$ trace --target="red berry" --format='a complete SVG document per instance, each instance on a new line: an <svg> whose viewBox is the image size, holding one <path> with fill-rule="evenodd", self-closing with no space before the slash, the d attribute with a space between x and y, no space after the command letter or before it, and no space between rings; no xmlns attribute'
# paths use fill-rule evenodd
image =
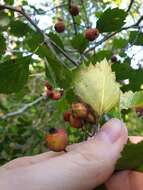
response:
<svg viewBox="0 0 143 190"><path fill-rule="evenodd" d="M46 90L46 96L52 98L53 94L53 91L51 90Z"/></svg>
<svg viewBox="0 0 143 190"><path fill-rule="evenodd" d="M52 84L51 86L48 81L45 81L45 86L48 90L52 90L53 86L52 88Z"/></svg>
<svg viewBox="0 0 143 190"><path fill-rule="evenodd" d="M64 121L67 121L65 122L70 121L70 116L72 115L71 111L68 111L64 112Z"/></svg>
<svg viewBox="0 0 143 190"><path fill-rule="evenodd" d="M48 144L48 148L51 150L58 152L63 151L65 151L65 149L68 144L68 137L67 132L63 129L57 129L53 128L51 129L50 129L49 133L46 137L46 140Z"/></svg>
<svg viewBox="0 0 143 190"><path fill-rule="evenodd" d="M52 94L51 98L54 100L59 100L62 96L61 92L57 91L53 91Z"/></svg>
<svg viewBox="0 0 143 190"><path fill-rule="evenodd" d="M87 107L82 103L74 103L76 104L72 104L72 111L74 116L78 118L83 118L83 119L87 117L88 111Z"/></svg>
<svg viewBox="0 0 143 190"><path fill-rule="evenodd" d="M99 35L99 30L98 29L94 29L90 28L91 29L87 29L85 32L85 38L90 41L94 41Z"/></svg>
<svg viewBox="0 0 143 190"><path fill-rule="evenodd" d="M59 33L60 33L64 32L65 28L65 26L64 22L59 20L55 25L56 26L54 26L56 31Z"/></svg>
<svg viewBox="0 0 143 190"><path fill-rule="evenodd" d="M72 16L77 16L78 15L80 10L78 6L73 4L71 5L70 6L69 11Z"/></svg>
<svg viewBox="0 0 143 190"><path fill-rule="evenodd" d="M114 54L111 58L111 62L113 63L117 62L117 58Z"/></svg>
<svg viewBox="0 0 143 190"><path fill-rule="evenodd" d="M82 122L79 118L76 118L71 115L70 118L70 123L73 128L82 128L83 127Z"/></svg>

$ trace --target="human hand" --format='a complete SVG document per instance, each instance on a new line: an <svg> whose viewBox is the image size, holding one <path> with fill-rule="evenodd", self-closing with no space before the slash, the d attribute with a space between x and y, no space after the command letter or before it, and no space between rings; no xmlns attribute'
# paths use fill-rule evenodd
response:
<svg viewBox="0 0 143 190"><path fill-rule="evenodd" d="M106 186L108 190L124 190L122 189L129 190L142 190L143 188L143 173L138 172L134 171L121 171L123 172L119 172L115 174L107 181ZM137 143L141 141L142 139L143 141L143 137L135 136L137 137L130 137L130 139L133 143Z"/></svg>
<svg viewBox="0 0 143 190"><path fill-rule="evenodd" d="M68 153L60 152L61 153L50 152L35 156L29 157L25 157L17 159L12 161L0 168L0 189L5 190L70 190L91 190L103 183L109 178L114 170L115 164L120 155L121 150L123 149L124 145L127 141L127 130L122 122L116 119L111 119L102 127L100 132L94 137L85 142L80 142L82 143L72 145L67 148Z"/></svg>

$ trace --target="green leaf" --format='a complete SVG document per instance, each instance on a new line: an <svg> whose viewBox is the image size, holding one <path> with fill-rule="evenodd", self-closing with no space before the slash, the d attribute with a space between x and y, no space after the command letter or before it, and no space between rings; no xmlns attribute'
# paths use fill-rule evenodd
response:
<svg viewBox="0 0 143 190"><path fill-rule="evenodd" d="M116 48L117 48L121 49L126 47L128 43L128 41L127 40L122 38L117 38L119 39L115 39L113 42L113 46Z"/></svg>
<svg viewBox="0 0 143 190"><path fill-rule="evenodd" d="M43 41L44 42L43 36L40 34L36 32L32 31L30 33L29 32L27 36L26 34L26 39L24 40L24 44L27 49L31 51L35 51L40 45Z"/></svg>
<svg viewBox="0 0 143 190"><path fill-rule="evenodd" d="M129 38L129 42L133 45L139 45L137 46L143 45L143 32L135 31L131 31L130 34Z"/></svg>
<svg viewBox="0 0 143 190"><path fill-rule="evenodd" d="M60 48L64 49L64 45L63 42L58 34L51 32L47 35L51 38L49 39L53 40Z"/></svg>
<svg viewBox="0 0 143 190"><path fill-rule="evenodd" d="M120 30L121 28L125 23L125 21L127 14L124 10L117 8L115 8L113 9L110 8L106 10L101 16L97 22L97 28L99 29L100 33L107 32L111 32Z"/></svg>
<svg viewBox="0 0 143 190"><path fill-rule="evenodd" d="M22 89L24 85L27 81L29 72L30 57L25 57L18 59L14 60L10 60L6 62L0 64L0 93L8 93L17 92Z"/></svg>
<svg viewBox="0 0 143 190"><path fill-rule="evenodd" d="M122 94L121 93L120 105L120 109L127 109L132 108L139 107L143 106L143 91L141 91L133 93L132 91L127 91L129 92L126 92Z"/></svg>
<svg viewBox="0 0 143 190"><path fill-rule="evenodd" d="M109 111L119 103L120 91L119 85L116 81L115 78L115 74L112 72L111 67L107 61L106 62L106 59L101 62L94 65L90 64L90 65L86 67L86 66L82 68L78 71L74 81L75 94L79 97L86 103L90 105L96 113L100 116L104 113L106 113Z"/></svg>
<svg viewBox="0 0 143 190"><path fill-rule="evenodd" d="M84 51L87 47L89 43L87 39L84 39L86 38L82 35L84 34L76 34L78 35L74 36L70 42L71 42L71 46L75 49L80 53L83 53Z"/></svg>
<svg viewBox="0 0 143 190"><path fill-rule="evenodd" d="M28 24L24 23L19 20L15 20L17 21L12 21L10 24L10 32L12 35L20 37L26 35L29 31L30 33L31 29Z"/></svg>
<svg viewBox="0 0 143 190"><path fill-rule="evenodd" d="M121 158L118 161L116 165L116 170L127 170L129 169L134 170L138 170L138 169L142 164L143 166L143 141L140 142L136 144L134 144L130 142L126 145L125 146L125 147L121 154Z"/></svg>
<svg viewBox="0 0 143 190"><path fill-rule="evenodd" d="M70 70L65 66L63 61L61 61L58 59L57 58L50 49L48 49L45 45L41 45L38 50L37 53L42 57L47 60L45 64L46 64L46 75L48 79L49 80L56 86L63 88L68 88L70 87L70 83L72 79L72 75L73 75L71 70Z"/></svg>
<svg viewBox="0 0 143 190"><path fill-rule="evenodd" d="M118 81L123 81L121 80L129 79L129 84L124 84L121 89L124 91L128 91L131 90L135 92L136 91L137 91L141 90L141 86L143 83L143 69L139 68L141 69L136 70L131 67L129 63L126 62L122 63L119 62L112 65L113 72L114 71L116 73L116 77Z"/></svg>
<svg viewBox="0 0 143 190"><path fill-rule="evenodd" d="M96 64L96 62L99 62L106 58L108 60L110 60L113 53L111 51L107 50L103 50L98 52L97 52L92 56L89 58L88 63L91 63Z"/></svg>
<svg viewBox="0 0 143 190"><path fill-rule="evenodd" d="M5 53L6 49L6 41L2 33L0 33L0 55L3 55Z"/></svg>
<svg viewBox="0 0 143 190"><path fill-rule="evenodd" d="M14 3L14 0L4 0L5 3L11 5L15 4Z"/></svg>

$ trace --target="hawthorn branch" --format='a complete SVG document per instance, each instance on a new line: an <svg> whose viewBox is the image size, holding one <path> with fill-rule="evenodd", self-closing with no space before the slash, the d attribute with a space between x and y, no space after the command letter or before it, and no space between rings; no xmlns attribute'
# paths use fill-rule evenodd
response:
<svg viewBox="0 0 143 190"><path fill-rule="evenodd" d="M38 32L43 36L45 43L47 47L47 49L48 47L60 62L60 58L58 58L56 53L54 49L53 50L53 46L58 50L72 63L76 66L80 65L75 61L62 49L53 41L46 35L45 34L33 21L27 14L24 10L25 9L20 8L16 8L8 5L0 5L0 10L7 9L12 11L17 12L24 16L34 27L37 31Z"/></svg>
<svg viewBox="0 0 143 190"><path fill-rule="evenodd" d="M97 47L103 43L111 38L117 34L125 30L127 30L133 28L140 28L139 24L143 21L143 14L136 23L132 25L125 27L122 28L118 31L112 33L106 36L95 44L94 46L88 49L84 52L84 55L86 55L91 51L92 51Z"/></svg>
<svg viewBox="0 0 143 190"><path fill-rule="evenodd" d="M131 0L127 10L127 13L129 13L131 9L134 2L134 0Z"/></svg>
<svg viewBox="0 0 143 190"><path fill-rule="evenodd" d="M44 96L41 96L32 102L25 105L17 111L8 113L6 115L0 116L0 120L5 120L11 117L12 117L23 114L23 113L33 106L38 104L42 101L46 99L45 98Z"/></svg>

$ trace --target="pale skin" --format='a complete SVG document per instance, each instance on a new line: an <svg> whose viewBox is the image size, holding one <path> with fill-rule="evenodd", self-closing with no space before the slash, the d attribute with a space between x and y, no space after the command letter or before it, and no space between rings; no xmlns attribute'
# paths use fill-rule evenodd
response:
<svg viewBox="0 0 143 190"><path fill-rule="evenodd" d="M143 186L143 174L138 172L130 171L125 171L117 173L112 175L117 160L120 156L120 152L121 152L126 142L128 137L127 130L124 124L120 121L116 119L112 119L106 123L98 134L94 137L85 142L77 144L72 145L67 148L68 153L61 152L57 153L51 151L40 155L29 157L25 157L14 160L8 163L0 168L0 189L5 190L74 190L91 190L103 183L106 183L107 190L124 190L122 189L131 190L141 190ZM132 138L133 141L139 141L142 139L140 137Z"/></svg>

